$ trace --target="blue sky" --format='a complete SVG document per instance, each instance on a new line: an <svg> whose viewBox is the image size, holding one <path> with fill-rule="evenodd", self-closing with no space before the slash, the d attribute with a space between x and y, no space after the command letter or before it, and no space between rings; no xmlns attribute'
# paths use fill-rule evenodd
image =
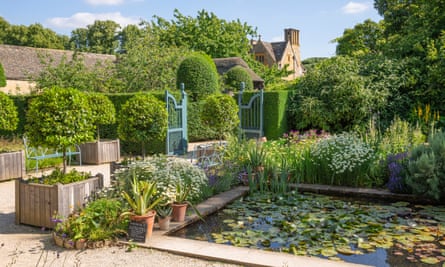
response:
<svg viewBox="0 0 445 267"><path fill-rule="evenodd" d="M183 15L196 17L198 11L204 9L209 12L215 13L219 18L229 21L239 19L249 25L257 28L262 40L271 42L284 40L284 28L295 28L300 30L301 55L303 59L311 57L327 57L335 55L335 44L331 42L334 38L341 36L346 28L351 28L367 19L378 21L382 19L373 7L373 0L283 0L277 1L259 0L137 0L1 0L0 16L11 24L27 26L34 23L38 23L61 34L70 35L71 30L91 24L96 20L112 20L123 26L130 24L136 24L142 20L150 22L155 14L170 21L173 17L173 12L176 7Z"/></svg>

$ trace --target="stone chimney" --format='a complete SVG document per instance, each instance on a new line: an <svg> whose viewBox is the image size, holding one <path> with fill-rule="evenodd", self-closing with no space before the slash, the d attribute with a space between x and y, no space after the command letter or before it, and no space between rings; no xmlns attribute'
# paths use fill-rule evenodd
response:
<svg viewBox="0 0 445 267"><path fill-rule="evenodd" d="M285 40L286 42L290 42L291 45L295 45L299 46L299 30L294 29L290 28L284 30L285 36Z"/></svg>

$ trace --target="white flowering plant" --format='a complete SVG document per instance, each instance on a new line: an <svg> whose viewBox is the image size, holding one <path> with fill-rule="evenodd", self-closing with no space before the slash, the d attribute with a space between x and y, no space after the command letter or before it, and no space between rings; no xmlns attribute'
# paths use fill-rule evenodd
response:
<svg viewBox="0 0 445 267"><path fill-rule="evenodd" d="M192 202L198 202L206 197L203 192L208 192L208 190L204 190L208 185L208 179L204 171L193 165L192 163L185 159L173 157L159 156L154 156L143 161L135 162L129 165L128 168L116 173L117 180L120 181L120 186L124 188L129 174L134 170L139 180L143 180L156 181L158 194L162 194L166 202L165 204L174 202L176 198L177 185L179 184L185 187L190 187L187 197L187 201Z"/></svg>
<svg viewBox="0 0 445 267"><path fill-rule="evenodd" d="M316 165L319 179L330 179L330 181L325 181L325 183L347 186L360 186L369 185L370 181L367 174L371 163L372 164L375 153L373 149L353 133L341 133L321 140L314 145L311 150L311 155L314 165Z"/></svg>

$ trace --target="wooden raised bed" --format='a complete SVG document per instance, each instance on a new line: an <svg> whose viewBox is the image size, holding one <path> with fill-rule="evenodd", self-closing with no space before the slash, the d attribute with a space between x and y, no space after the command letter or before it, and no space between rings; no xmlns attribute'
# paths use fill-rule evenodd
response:
<svg viewBox="0 0 445 267"><path fill-rule="evenodd" d="M15 220L16 224L25 224L48 228L53 228L55 225L51 218L56 214L65 217L74 211L82 207L93 193L103 187L103 177L99 175L89 179L75 183L67 184L46 185L33 183L28 183L20 178L15 181Z"/></svg>
<svg viewBox="0 0 445 267"><path fill-rule="evenodd" d="M20 151L10 152L0 154L0 181L5 180L24 177L26 173L25 158L25 154L23 150Z"/></svg>
<svg viewBox="0 0 445 267"><path fill-rule="evenodd" d="M115 140L102 140L98 142L91 142L85 143L80 145L81 151L82 162L88 164L100 164L114 162L120 162L120 146L119 139Z"/></svg>

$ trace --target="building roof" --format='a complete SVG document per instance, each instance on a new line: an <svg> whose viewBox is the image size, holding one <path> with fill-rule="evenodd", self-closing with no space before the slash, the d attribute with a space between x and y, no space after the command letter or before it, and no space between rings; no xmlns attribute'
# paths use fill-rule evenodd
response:
<svg viewBox="0 0 445 267"><path fill-rule="evenodd" d="M273 52L275 57L276 62L281 61L288 43L284 41L280 42L274 42L270 43Z"/></svg>
<svg viewBox="0 0 445 267"><path fill-rule="evenodd" d="M227 72L227 71L233 67L238 66L244 67L254 82L264 82L264 80L259 76L251 69L250 69L248 65L242 58L238 57L230 57L228 58L214 58L213 60L216 66L217 70L220 75L222 75Z"/></svg>
<svg viewBox="0 0 445 267"><path fill-rule="evenodd" d="M8 80L29 80L31 76L38 75L44 66L41 62L41 56L50 56L55 66L60 63L60 62L64 56L67 60L71 60L74 53L73 51L66 50L46 49L21 46L7 45L0 45L0 62L2 65L5 72L5 75ZM86 66L94 66L99 61L115 61L116 59L115 55L110 55L87 53L78 53L83 56Z"/></svg>

